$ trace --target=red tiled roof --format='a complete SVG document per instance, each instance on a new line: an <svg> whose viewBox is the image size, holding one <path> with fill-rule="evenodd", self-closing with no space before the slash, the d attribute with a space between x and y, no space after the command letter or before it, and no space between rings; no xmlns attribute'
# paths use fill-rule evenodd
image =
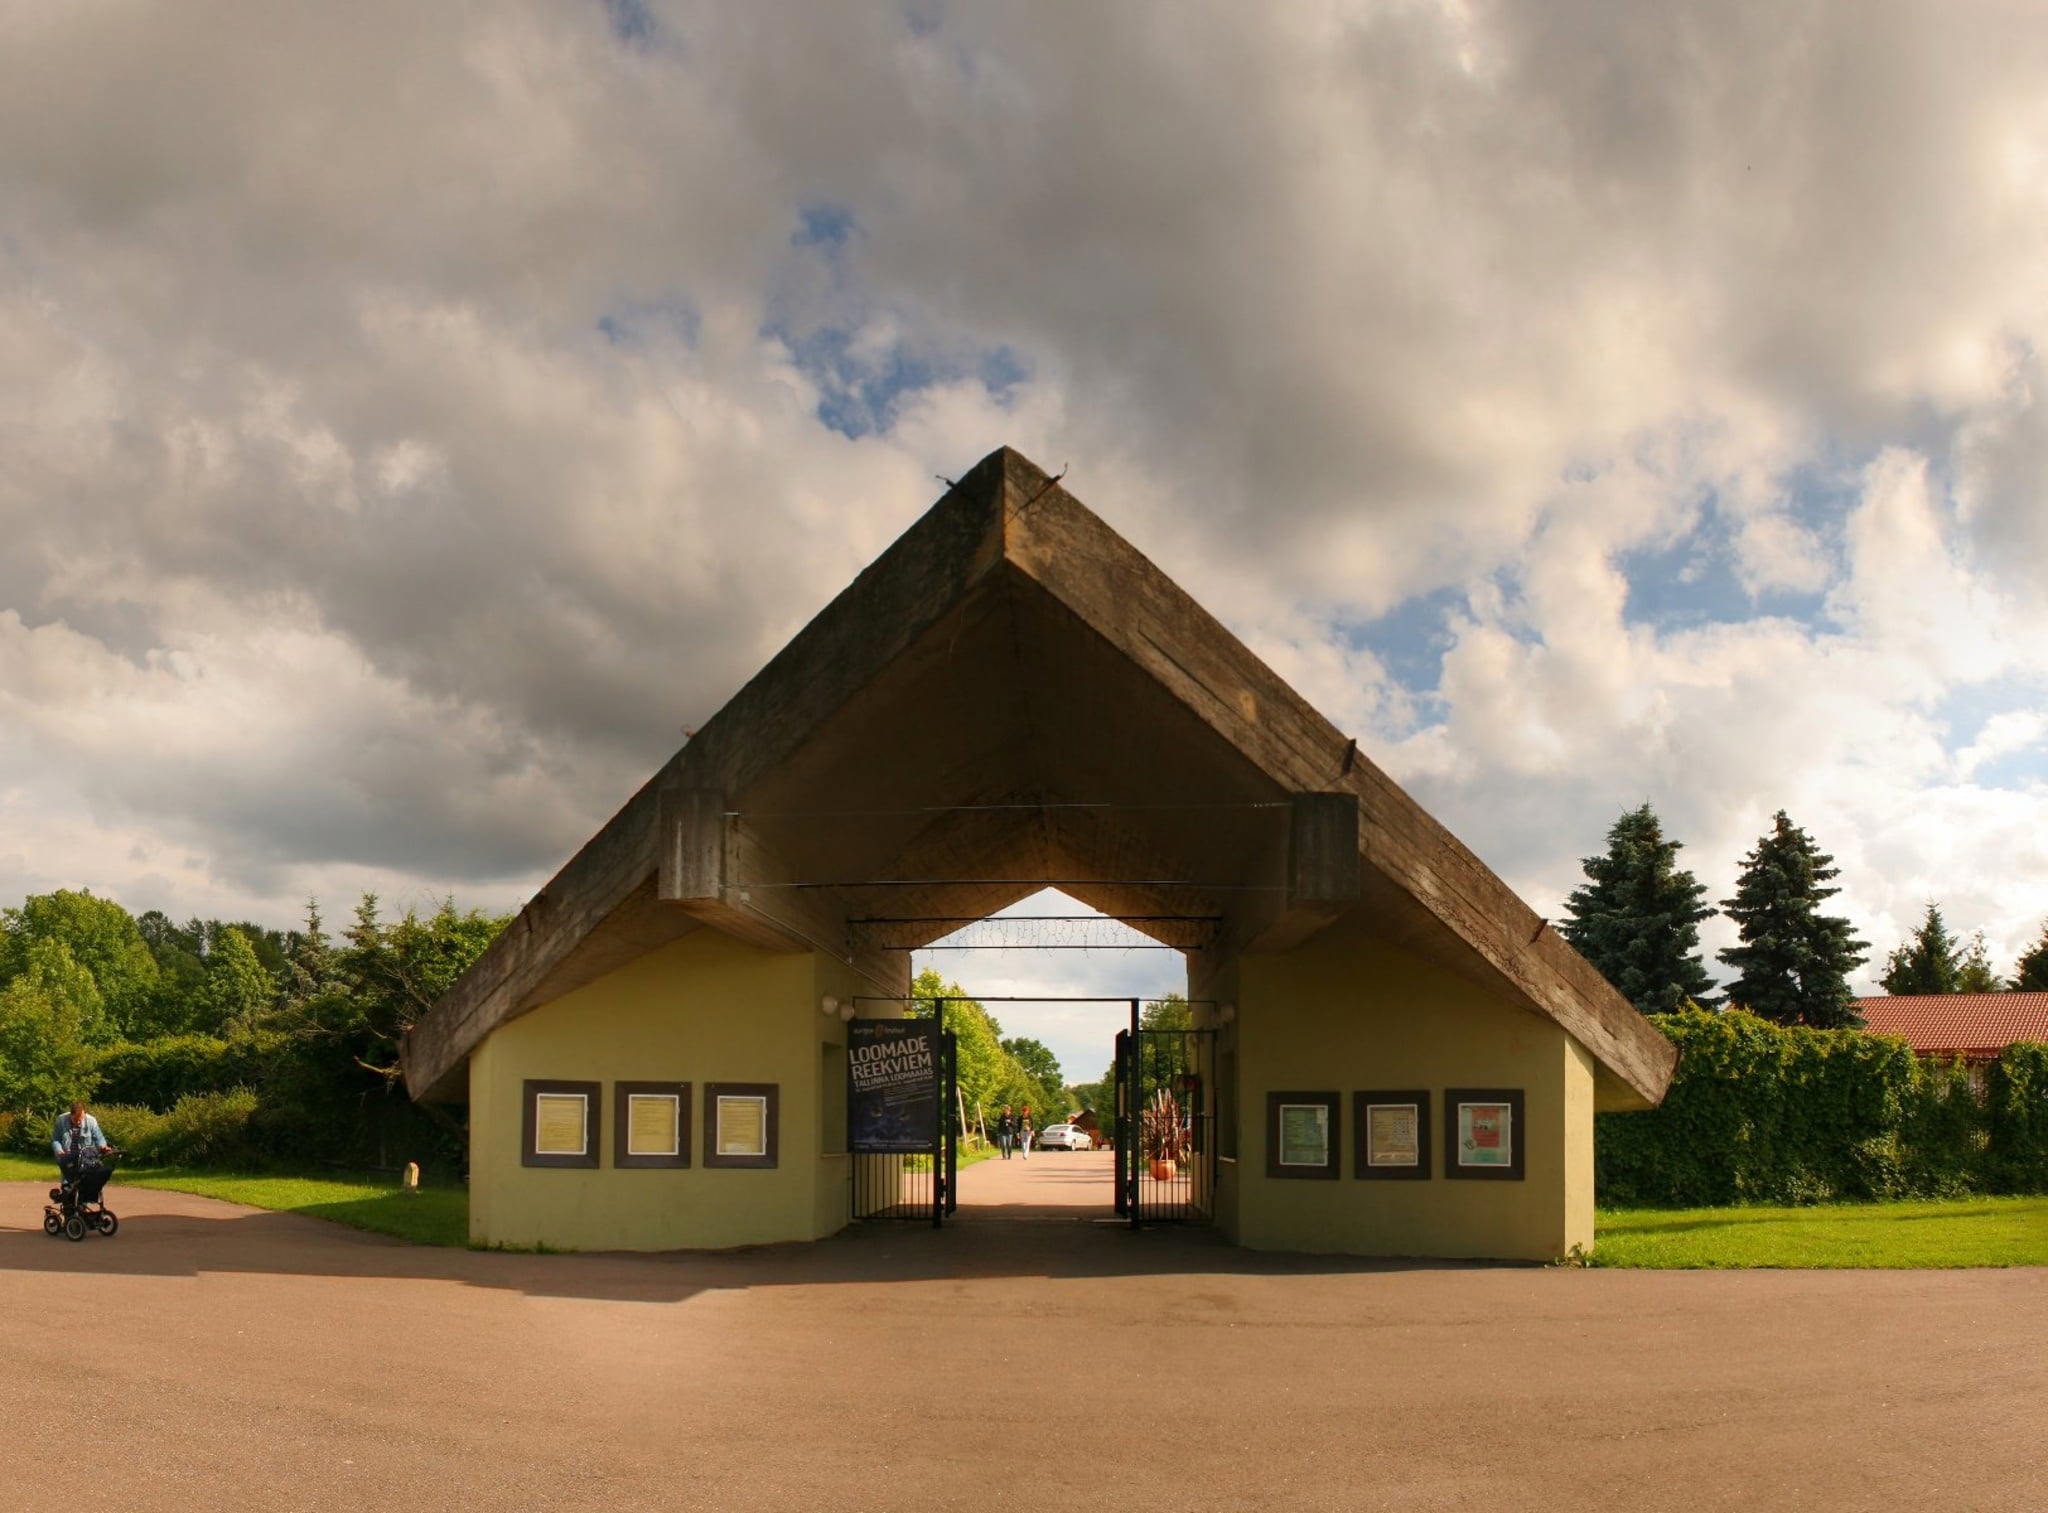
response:
<svg viewBox="0 0 2048 1513"><path fill-rule="evenodd" d="M1869 997L1855 1000L1855 1010L1862 1015L1870 1032L1903 1037L1916 1053L1993 1055L2014 1041L2048 1041L2048 992Z"/></svg>

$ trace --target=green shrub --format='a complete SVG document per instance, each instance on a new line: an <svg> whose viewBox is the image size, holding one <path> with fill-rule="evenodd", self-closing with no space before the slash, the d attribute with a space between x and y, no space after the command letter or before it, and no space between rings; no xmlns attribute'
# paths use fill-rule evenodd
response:
<svg viewBox="0 0 2048 1513"><path fill-rule="evenodd" d="M135 1105L107 1105L96 1111L108 1139L139 1164L154 1166L245 1166L260 1164L263 1155L253 1137L252 1123L259 1107L256 1094L245 1088L223 1092L192 1094L179 1099L166 1113Z"/></svg>
<svg viewBox="0 0 2048 1513"><path fill-rule="evenodd" d="M2010 1045L1987 1073L1986 1113L1989 1130L1988 1176L1995 1190L2010 1193L2048 1193L2048 1045L2027 1043Z"/></svg>
<svg viewBox="0 0 2048 1513"><path fill-rule="evenodd" d="M266 1069L287 1049L286 1036L260 1031L223 1039L194 1033L112 1045L100 1053L96 1065L100 1095L109 1102L167 1111L186 1095L261 1086Z"/></svg>
<svg viewBox="0 0 2048 1513"><path fill-rule="evenodd" d="M1955 1196L1984 1190L2048 1191L2048 1047L2013 1045L1992 1071L1988 1101L1979 1102L1962 1067L1920 1061L1901 1040L1859 1032L1783 1028L1741 1011L1717 1014L1691 1010L1651 1019L1680 1049L1679 1069L1660 1109L1599 1117L1597 1124L1597 1191L1605 1206L1720 1206Z"/></svg>

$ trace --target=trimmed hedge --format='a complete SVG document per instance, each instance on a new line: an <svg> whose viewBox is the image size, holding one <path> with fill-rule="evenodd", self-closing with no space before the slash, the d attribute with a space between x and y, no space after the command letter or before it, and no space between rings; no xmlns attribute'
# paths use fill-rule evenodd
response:
<svg viewBox="0 0 2048 1513"><path fill-rule="evenodd" d="M260 1031L227 1039L191 1034L114 1045L101 1052L97 1061L98 1097L109 1104L130 1105L167 1113L185 1096L200 1093L221 1093L259 1085L267 1066L285 1051L288 1037Z"/></svg>
<svg viewBox="0 0 2048 1513"><path fill-rule="evenodd" d="M2048 1046L2015 1044L1991 1070L1987 1099L1979 1102L1962 1067L1921 1061L1900 1039L1861 1032L1784 1028L1742 1011L1715 1014L1695 1009L1650 1020L1680 1048L1679 1069L1662 1107L1648 1112L1598 1116L1596 1137L1598 1201L1605 1206L1709 1206L1947 1197L1974 1192L2048 1192Z"/></svg>

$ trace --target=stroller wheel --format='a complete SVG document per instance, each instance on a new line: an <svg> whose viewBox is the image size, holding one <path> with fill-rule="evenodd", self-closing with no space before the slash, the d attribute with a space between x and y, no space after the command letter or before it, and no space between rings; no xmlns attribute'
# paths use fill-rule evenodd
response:
<svg viewBox="0 0 2048 1513"><path fill-rule="evenodd" d="M46 1213L43 1221L44 1231L48 1236L55 1237L61 1233L63 1228L63 1221L58 1215L51 1213Z"/></svg>
<svg viewBox="0 0 2048 1513"><path fill-rule="evenodd" d="M65 1220L63 1227L66 1237L70 1240L76 1242L83 1241L86 1234L86 1228L85 1219L75 1214Z"/></svg>
<svg viewBox="0 0 2048 1513"><path fill-rule="evenodd" d="M111 1237L116 1233L119 1223L117 1216L111 1212L103 1211L97 1217L97 1225L101 1235Z"/></svg>

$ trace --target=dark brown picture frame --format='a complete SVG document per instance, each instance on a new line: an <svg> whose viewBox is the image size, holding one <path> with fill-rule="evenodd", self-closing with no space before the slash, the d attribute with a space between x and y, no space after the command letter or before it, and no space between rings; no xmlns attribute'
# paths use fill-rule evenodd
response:
<svg viewBox="0 0 2048 1513"><path fill-rule="evenodd" d="M1268 1091L1266 1118L1266 1176L1279 1179L1330 1180L1340 1177L1340 1155L1342 1143L1341 1094L1336 1091ZM1280 1160L1280 1113L1282 1105L1321 1104L1327 1108L1329 1139L1327 1164L1321 1167L1283 1165Z"/></svg>
<svg viewBox="0 0 2048 1513"><path fill-rule="evenodd" d="M702 1167L707 1168L748 1169L775 1169L779 1163L779 1083L716 1082L704 1084ZM719 1098L723 1097L763 1097L766 1101L765 1156L722 1156L717 1149L717 1114Z"/></svg>
<svg viewBox="0 0 2048 1513"><path fill-rule="evenodd" d="M1372 1180L1428 1180L1432 1175L1433 1149L1431 1095L1428 1089L1407 1090L1366 1090L1352 1092L1354 1115L1354 1178ZM1405 1105L1416 1106L1417 1163L1414 1167L1374 1166L1369 1163L1369 1108L1374 1105Z"/></svg>
<svg viewBox="0 0 2048 1513"><path fill-rule="evenodd" d="M621 1081L614 1084L613 1110L614 1120L614 1166L623 1169L684 1169L691 1165L692 1146L692 1084L685 1081ZM677 1152L673 1155L634 1153L630 1150L630 1099L635 1096L674 1096L677 1100Z"/></svg>
<svg viewBox="0 0 2048 1513"><path fill-rule="evenodd" d="M527 1079L522 1082L522 1165L527 1167L565 1169L595 1169L601 1165L601 1118L598 1110L602 1092L602 1082L546 1079ZM585 1098L585 1151L579 1155L540 1152L537 1148L537 1098L542 1094L580 1095Z"/></svg>
<svg viewBox="0 0 2048 1513"><path fill-rule="evenodd" d="M1524 1090L1519 1088L1448 1088L1444 1091L1443 1128L1443 1174L1447 1179L1520 1181L1525 1179L1527 1145ZM1511 1158L1509 1164L1493 1166L1460 1166L1458 1162L1457 1109L1461 1103L1504 1103L1511 1109Z"/></svg>

